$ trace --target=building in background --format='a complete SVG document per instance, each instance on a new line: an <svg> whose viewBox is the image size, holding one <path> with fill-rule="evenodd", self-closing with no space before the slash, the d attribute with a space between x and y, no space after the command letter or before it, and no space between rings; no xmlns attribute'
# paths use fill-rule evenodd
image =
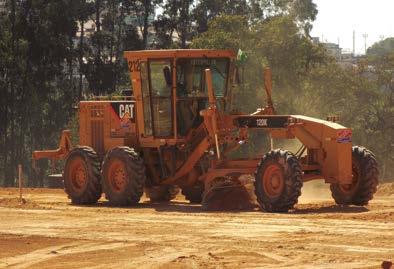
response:
<svg viewBox="0 0 394 269"><path fill-rule="evenodd" d="M326 49L329 55L333 57L338 61L342 60L341 59L341 56L342 50L339 46L338 44L332 43L322 43L322 44Z"/></svg>
<svg viewBox="0 0 394 269"><path fill-rule="evenodd" d="M127 25L131 25L135 27L139 27L137 26L143 25L143 16L142 14L138 14L134 12L132 12L132 13L125 16L125 24ZM155 14L154 12L148 15L148 23L151 27L152 26L155 19Z"/></svg>
<svg viewBox="0 0 394 269"><path fill-rule="evenodd" d="M354 55L354 53L350 51L344 50L338 44L327 42L320 42L320 41L319 37L312 37L312 42L315 44L321 44L326 50L329 56L333 57L339 65L346 68L349 67L354 67L354 66L362 56L358 56Z"/></svg>

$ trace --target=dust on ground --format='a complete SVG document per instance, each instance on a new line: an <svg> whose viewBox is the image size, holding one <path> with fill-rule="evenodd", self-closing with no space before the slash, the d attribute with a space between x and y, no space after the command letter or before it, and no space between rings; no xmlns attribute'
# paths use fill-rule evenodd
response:
<svg viewBox="0 0 394 269"><path fill-rule="evenodd" d="M25 189L25 203L19 204L17 189L0 189L0 268L194 268L381 268L382 261L394 261L394 193L391 185L382 185L379 189L378 194L367 207L343 207L335 205L330 196L329 187L320 183L311 182L304 185L303 193L296 208L288 214L275 214L262 212L256 209L239 212L203 212L200 205L189 205L181 195L173 202L166 204L152 204L146 201L135 207L110 207L103 199L95 206L79 206L71 205L63 191L46 189Z"/></svg>
<svg viewBox="0 0 394 269"><path fill-rule="evenodd" d="M378 189L376 195L381 196L389 196L394 195L394 183L386 183L378 186Z"/></svg>

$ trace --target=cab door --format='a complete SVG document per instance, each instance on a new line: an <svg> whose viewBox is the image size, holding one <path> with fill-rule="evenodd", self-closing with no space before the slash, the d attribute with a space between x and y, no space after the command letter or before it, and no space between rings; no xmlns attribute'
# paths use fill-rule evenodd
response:
<svg viewBox="0 0 394 269"><path fill-rule="evenodd" d="M144 120L144 136L151 136L163 138L168 138L173 137L173 124L172 97L172 79L171 70L172 62L168 59L159 59L155 60L149 60L141 64L141 84Z"/></svg>

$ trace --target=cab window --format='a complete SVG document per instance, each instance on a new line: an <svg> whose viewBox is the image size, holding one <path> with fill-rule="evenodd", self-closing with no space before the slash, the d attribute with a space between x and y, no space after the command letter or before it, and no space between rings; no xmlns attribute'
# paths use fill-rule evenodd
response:
<svg viewBox="0 0 394 269"><path fill-rule="evenodd" d="M224 109L224 97L226 93L229 63L227 58L182 58L177 60L176 70L177 74L176 88L177 90L177 120L178 132L181 136L185 136L190 130L199 126L203 120L199 113L199 112L207 107L208 101L208 93L205 78L205 69L210 68L212 75L212 81L217 101L217 105L219 109Z"/></svg>
<svg viewBox="0 0 394 269"><path fill-rule="evenodd" d="M171 64L171 60L153 60L149 62L150 85L152 114L153 120L153 132L154 136L163 137L167 137L173 135L172 110L172 85Z"/></svg>

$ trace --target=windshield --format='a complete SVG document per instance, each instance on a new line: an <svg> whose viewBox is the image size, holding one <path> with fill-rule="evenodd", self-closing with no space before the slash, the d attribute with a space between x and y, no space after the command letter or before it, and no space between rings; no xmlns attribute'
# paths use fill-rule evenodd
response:
<svg viewBox="0 0 394 269"><path fill-rule="evenodd" d="M226 93L229 60L226 58L195 58L190 59L184 58L177 61L177 93L178 97L207 97L208 95L205 80L204 70L208 68L211 69L212 75L212 82L216 97L219 98L223 97Z"/></svg>

